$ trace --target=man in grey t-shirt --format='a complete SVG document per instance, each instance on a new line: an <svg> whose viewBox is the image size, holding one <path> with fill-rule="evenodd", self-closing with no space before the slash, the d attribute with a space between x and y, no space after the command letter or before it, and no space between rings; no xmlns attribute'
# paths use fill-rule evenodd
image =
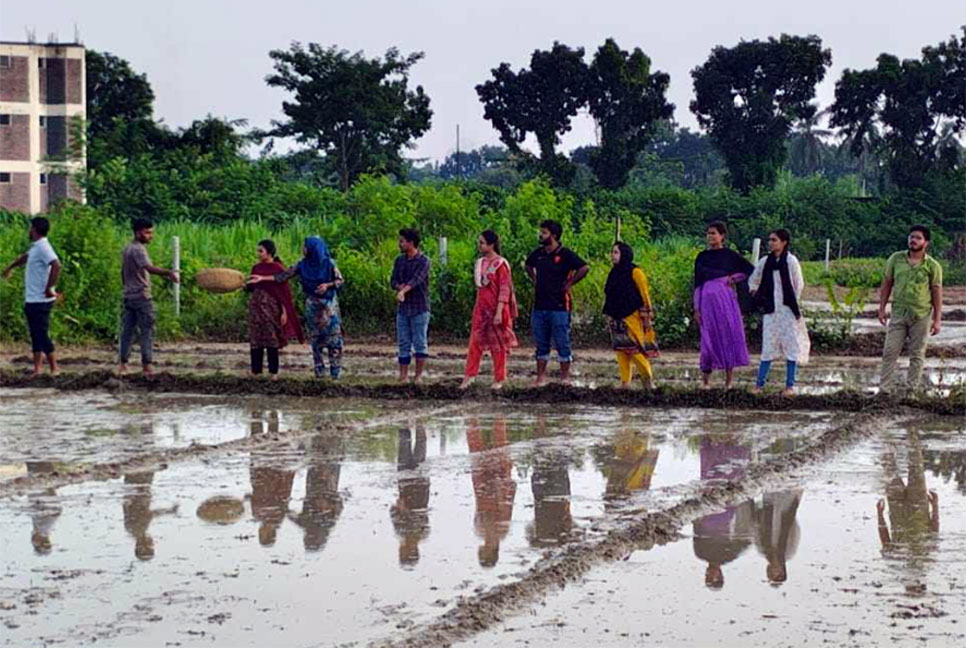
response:
<svg viewBox="0 0 966 648"><path fill-rule="evenodd" d="M153 334L155 315L151 292L150 274L166 277L177 284L180 279L177 272L152 266L146 247L154 238L153 223L147 219L135 219L132 225L134 240L122 251L123 312L120 335L119 358L120 363L119 375L126 373L133 338L136 328L140 333L140 348L144 376L153 376Z"/></svg>
<svg viewBox="0 0 966 648"><path fill-rule="evenodd" d="M21 255L2 271L2 278L7 279L11 276L13 268L26 265L25 282L25 312L31 339L34 364L33 376L41 375L44 357L46 354L52 376L57 375L59 370L54 353L54 346L49 336L49 321L52 308L59 295L54 290L61 271L61 263L46 237L50 227L48 219L41 217L32 218L28 236L32 242L28 252Z"/></svg>

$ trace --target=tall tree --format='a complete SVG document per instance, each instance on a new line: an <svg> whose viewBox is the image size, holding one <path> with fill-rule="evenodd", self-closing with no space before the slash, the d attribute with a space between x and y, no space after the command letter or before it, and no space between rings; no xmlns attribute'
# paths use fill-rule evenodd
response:
<svg viewBox="0 0 966 648"><path fill-rule="evenodd" d="M366 59L361 52L352 54L334 47L324 48L313 42L304 47L296 41L289 50L273 50L268 54L274 62L274 73L266 77L267 84L291 92L293 99L282 104L287 121L274 121L272 130L258 134L262 137L294 137L298 142L310 144L330 162L345 192L362 173L382 171L402 176L406 165L400 152L429 129L432 115L430 100L421 86L409 89L410 68L425 56L421 51L402 57L396 48L389 49L383 58Z"/></svg>
<svg viewBox="0 0 966 648"><path fill-rule="evenodd" d="M918 187L929 172L940 167L950 157L941 155L941 130L947 122L960 131L966 123L966 36L965 26L962 37L951 36L950 41L923 48L921 59L899 60L896 56L884 53L878 56L876 68L864 70L845 70L836 85L831 125L840 127L850 140L852 153L857 156L865 151L870 142L867 133L881 130L881 138L876 138L880 154L885 158L891 181L899 187Z"/></svg>
<svg viewBox="0 0 966 648"><path fill-rule="evenodd" d="M573 166L567 158L556 151L560 136L571 130L571 120L586 103L587 67L583 60L584 48L573 49L556 41L549 51L535 50L532 55L529 68L514 73L507 62L491 71L493 78L476 86L477 93L484 106L484 117L491 122L500 134L500 138L513 154L527 160L531 158L520 146L531 132L536 138L539 149L538 169L558 184L568 184L573 175Z"/></svg>
<svg viewBox="0 0 966 648"><path fill-rule="evenodd" d="M811 102L815 95L815 87L824 77L831 60L830 50L822 48L821 39L816 36L798 37L783 34L779 39L743 41L733 48L715 47L706 63L691 71L696 98L689 104L700 125L705 128L725 159L731 184L744 193L759 185L771 186L787 155L785 141L794 122L813 117L816 108Z"/></svg>
<svg viewBox="0 0 966 648"><path fill-rule="evenodd" d="M651 61L640 48L635 48L632 54L620 49L613 39L608 39L597 51L590 66L587 90L590 112L600 128L601 138L600 146L592 152L589 162L600 184L605 188L616 189L624 184L638 157L655 134L661 120L671 119L675 106L667 102L665 96L669 83L669 76L662 72L651 72Z"/></svg>
<svg viewBox="0 0 966 648"><path fill-rule="evenodd" d="M787 142L789 155L788 162L789 169L796 175L807 176L820 172L823 167L824 157L833 150L824 140L834 135L834 131L828 129L820 128L822 120L828 116L829 110L825 109L815 112L811 117L801 119L794 126Z"/></svg>

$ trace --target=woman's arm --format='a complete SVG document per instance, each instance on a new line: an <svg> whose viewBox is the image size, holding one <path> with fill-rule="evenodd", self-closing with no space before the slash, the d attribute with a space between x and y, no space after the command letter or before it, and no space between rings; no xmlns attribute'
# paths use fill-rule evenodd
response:
<svg viewBox="0 0 966 648"><path fill-rule="evenodd" d="M755 294L760 286L762 280L763 268L768 258L759 261L749 279L749 288L752 294Z"/></svg>
<svg viewBox="0 0 966 648"><path fill-rule="evenodd" d="M797 300L800 298L805 286L805 282L799 261L793 256L789 255L788 260L788 264L791 283Z"/></svg>

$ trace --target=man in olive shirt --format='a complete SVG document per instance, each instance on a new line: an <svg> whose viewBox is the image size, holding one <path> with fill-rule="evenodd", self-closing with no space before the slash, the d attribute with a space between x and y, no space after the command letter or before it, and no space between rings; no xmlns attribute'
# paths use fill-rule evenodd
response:
<svg viewBox="0 0 966 648"><path fill-rule="evenodd" d="M907 339L909 352L908 387L914 390L920 389L928 334L937 335L941 328L942 302L942 269L940 264L926 252L931 238L930 230L921 224L910 228L908 239L908 251L895 253L888 259L881 288L878 318L883 325L888 327L884 347L880 379L880 391L887 392L893 389L894 383L896 362ZM891 318L887 315L886 309L891 294L893 298Z"/></svg>
<svg viewBox="0 0 966 648"><path fill-rule="evenodd" d="M123 313L120 336L119 355L120 364L119 371L120 376L126 372L133 339L136 328L140 333L140 348L144 376L153 376L153 334L155 319L155 314L151 291L150 274L166 277L175 283L179 283L179 276L177 272L152 266L146 247L154 238L153 223L147 219L140 218L134 220L132 225L134 239L122 252Z"/></svg>

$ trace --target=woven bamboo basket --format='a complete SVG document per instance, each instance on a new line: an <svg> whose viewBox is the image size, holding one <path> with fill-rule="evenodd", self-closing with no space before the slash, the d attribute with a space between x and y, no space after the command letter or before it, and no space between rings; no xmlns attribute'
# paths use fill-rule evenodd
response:
<svg viewBox="0 0 966 648"><path fill-rule="evenodd" d="M195 276L196 283L203 289L213 293L229 293L244 288L246 277L243 273L233 269L225 268L210 268L199 271Z"/></svg>
<svg viewBox="0 0 966 648"><path fill-rule="evenodd" d="M245 510L244 503L240 499L228 496L215 496L208 499L199 506L197 510L197 517L209 523L220 524L230 524L237 521L243 517Z"/></svg>

